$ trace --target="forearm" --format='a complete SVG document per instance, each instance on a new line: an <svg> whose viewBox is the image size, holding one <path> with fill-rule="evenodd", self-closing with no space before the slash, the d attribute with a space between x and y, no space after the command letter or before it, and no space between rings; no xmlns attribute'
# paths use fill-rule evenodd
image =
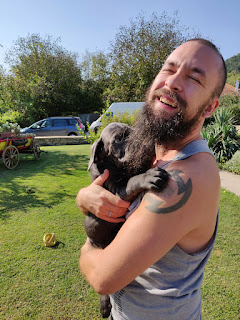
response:
<svg viewBox="0 0 240 320"><path fill-rule="evenodd" d="M79 267L82 273L86 278L88 282L93 288L96 292L102 295L106 295L111 294L123 288L135 278L135 276L128 277L128 264L126 260L118 259L120 255L116 255L117 247L113 246L113 242L107 247L103 249L93 248L90 243L89 238L82 248L80 257L79 262ZM125 248L118 250L118 254L125 256Z"/></svg>
<svg viewBox="0 0 240 320"><path fill-rule="evenodd" d="M82 273L86 278L89 283L94 289L97 292L101 294L102 290L101 286L100 281L101 280L98 274L97 267L98 266L101 259L102 252L103 250L98 248L94 248L90 243L89 239L88 238L86 242L84 245L81 249L81 253L79 261L79 266L80 270Z"/></svg>
<svg viewBox="0 0 240 320"><path fill-rule="evenodd" d="M143 250L142 246L147 247L148 252L149 244L145 245L136 235L139 231L138 227L138 223L133 223L130 228L124 227L129 223L126 221L113 241L105 249L99 249L93 248L88 240L82 248L81 251L81 255L79 261L79 266L81 271L89 283L97 293L104 295L113 293L123 288L131 282L137 276L143 272L150 264L143 259L142 259L144 250ZM145 227L146 223L144 221L143 226L143 232L145 235Z"/></svg>

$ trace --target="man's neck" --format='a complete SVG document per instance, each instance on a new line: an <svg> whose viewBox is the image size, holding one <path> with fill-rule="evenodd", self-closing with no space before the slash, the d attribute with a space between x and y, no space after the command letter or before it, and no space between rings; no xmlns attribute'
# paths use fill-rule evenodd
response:
<svg viewBox="0 0 240 320"><path fill-rule="evenodd" d="M155 148L156 152L156 156L155 160L153 164L159 163L158 164L158 165L162 165L167 162L171 160L187 145L192 142L196 140L201 140L203 139L201 135L199 133L195 135L191 135L191 137L186 138L182 140L177 143L169 144L168 146L160 145L156 145Z"/></svg>

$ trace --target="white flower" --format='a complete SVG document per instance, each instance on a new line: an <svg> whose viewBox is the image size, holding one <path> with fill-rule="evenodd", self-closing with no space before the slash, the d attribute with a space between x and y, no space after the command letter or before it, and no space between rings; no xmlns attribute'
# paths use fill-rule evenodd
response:
<svg viewBox="0 0 240 320"><path fill-rule="evenodd" d="M18 124L19 123L9 123L7 120L6 123L2 124L0 127L0 132L9 132L18 134L19 133L21 128L20 127Z"/></svg>

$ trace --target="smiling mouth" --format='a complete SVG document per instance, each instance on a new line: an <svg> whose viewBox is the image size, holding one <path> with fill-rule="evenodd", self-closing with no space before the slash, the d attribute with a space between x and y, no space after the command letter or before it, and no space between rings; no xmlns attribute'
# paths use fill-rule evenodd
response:
<svg viewBox="0 0 240 320"><path fill-rule="evenodd" d="M173 101L169 101L169 100L161 96L159 97L157 97L160 102L164 103L164 104L169 106L173 108L177 108L177 103Z"/></svg>

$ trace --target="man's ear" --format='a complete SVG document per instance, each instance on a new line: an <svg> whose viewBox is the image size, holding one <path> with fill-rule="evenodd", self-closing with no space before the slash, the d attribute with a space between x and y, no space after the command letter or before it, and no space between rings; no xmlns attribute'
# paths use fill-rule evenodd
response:
<svg viewBox="0 0 240 320"><path fill-rule="evenodd" d="M220 103L220 102L219 98L213 98L202 114L204 118L208 118L212 116L213 112L217 109Z"/></svg>

